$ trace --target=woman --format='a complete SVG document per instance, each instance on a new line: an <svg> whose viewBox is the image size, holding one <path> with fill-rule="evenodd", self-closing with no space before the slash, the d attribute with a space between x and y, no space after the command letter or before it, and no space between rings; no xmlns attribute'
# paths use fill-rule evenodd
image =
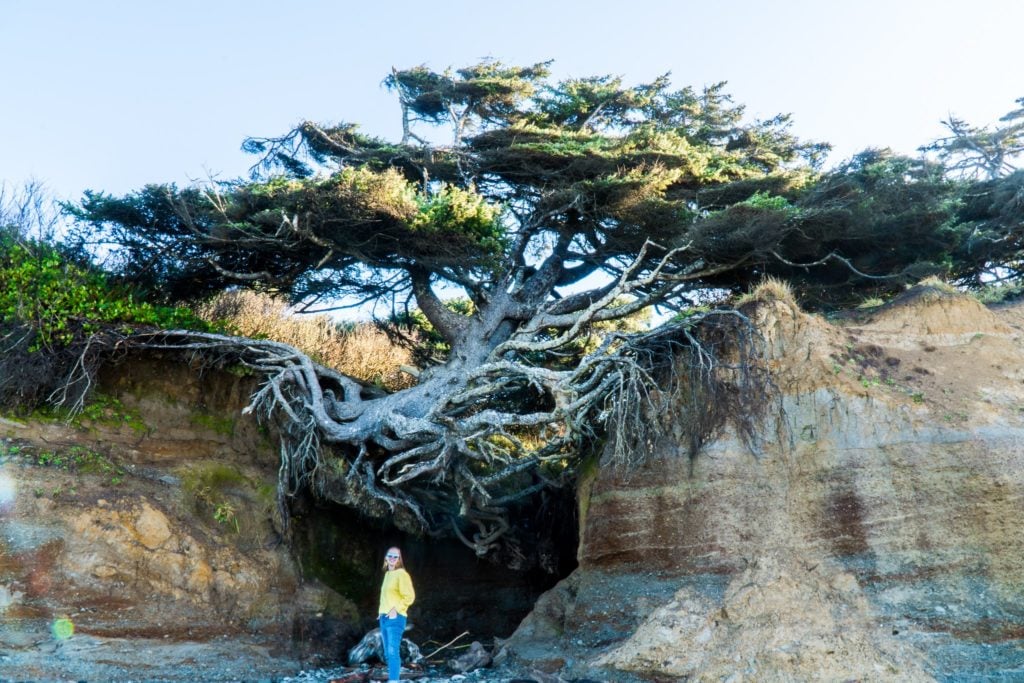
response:
<svg viewBox="0 0 1024 683"><path fill-rule="evenodd" d="M410 576L404 568L400 549L393 547L387 550L384 563L385 574L381 589L379 612L379 622L384 654L388 669L388 682L397 682L400 678L400 647L406 624L408 607L414 602L415 594Z"/></svg>

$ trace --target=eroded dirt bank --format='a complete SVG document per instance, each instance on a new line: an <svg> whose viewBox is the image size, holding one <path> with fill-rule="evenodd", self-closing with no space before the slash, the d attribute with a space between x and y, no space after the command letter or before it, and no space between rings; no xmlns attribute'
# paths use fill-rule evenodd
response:
<svg viewBox="0 0 1024 683"><path fill-rule="evenodd" d="M602 469L581 484L580 568L545 596L505 647L510 660L535 663L563 676L626 677L745 681L850 680L963 680L971 675L1009 681L1024 671L1024 354L1018 308L989 311L973 300L924 287L871 314L830 324L782 302L761 303L755 314L768 342L772 371L782 395L782 408L764 448L754 454L727 433L713 443L691 464L682 443L664 440L643 467L629 472Z"/></svg>
<svg viewBox="0 0 1024 683"><path fill-rule="evenodd" d="M199 373L178 362L149 357L130 360L104 373L97 399L72 425L43 417L0 417L0 680L179 681L274 680L343 661L348 649L372 626L380 555L389 544L402 543L422 585L412 637L421 642L444 641L469 628L477 640L509 634L554 579L512 572L479 561L460 544L435 543L403 536L383 522L298 501L290 509L290 528L285 531L275 497L279 458L273 437L241 412L252 389L251 378L224 373Z"/></svg>
<svg viewBox="0 0 1024 683"><path fill-rule="evenodd" d="M630 471L596 468L579 484L579 569L542 596L508 641L499 660L539 680L729 680L733 681L1014 679L1024 668L1024 357L1021 308L986 309L971 300L924 287L875 312L830 323L782 302L762 303L752 312L765 336L773 376L782 396L762 448L755 454L726 431L691 463L685 445L665 439L643 467ZM398 541L383 527L340 514L307 538L296 556L287 551L272 495L278 462L272 439L239 415L249 391L242 376L210 382L183 367L157 363L104 377L107 402L74 426L37 420L0 422L0 680L326 680L330 673L298 673L339 658L369 620L378 545ZM423 572L422 613L461 615L437 641L456 636L457 621L483 620L497 609L510 628L533 604L539 586L445 557L432 545L409 544ZM477 680L508 680L500 669Z"/></svg>

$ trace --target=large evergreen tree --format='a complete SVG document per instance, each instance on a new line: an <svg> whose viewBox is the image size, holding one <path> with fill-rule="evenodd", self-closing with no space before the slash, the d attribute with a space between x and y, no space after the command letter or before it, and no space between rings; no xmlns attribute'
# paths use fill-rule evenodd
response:
<svg viewBox="0 0 1024 683"><path fill-rule="evenodd" d="M186 332L139 339L147 344L233 352L268 378L253 405L281 415L291 430L286 454L293 481L312 475L321 494L369 509L385 505L411 526L455 532L483 554L509 529L508 506L557 479L582 438L610 420L628 421L652 384L651 344L671 337L696 353L695 368L712 369L716 361L692 326L701 313L673 327L635 336L609 334L595 351L581 342L594 324L626 318L655 305L682 312L723 292L736 292L772 272L800 278L821 305L850 300L854 280L871 274L873 288L892 289L943 260L951 246L934 233L949 212L942 207L943 181L925 168L875 152L817 182L816 167L828 146L801 142L790 133L787 116L747 123L720 83L702 90L672 89L667 76L633 88L607 76L552 82L547 62L523 68L488 62L452 72L419 67L393 72L386 81L401 105L403 137L395 143L362 135L354 125L304 122L282 137L246 140L243 148L260 156L251 180L198 187L151 186L121 199L91 192L75 210L91 240L113 244L116 271L124 278L177 301L240 284L287 293L308 310L371 301L385 304L388 315L418 309L444 341L444 358L420 370L416 386L387 396L324 368L282 344ZM881 189L892 207L919 194L934 200L881 220L871 193ZM872 251L873 241L898 230L907 233L885 256ZM445 303L453 296L469 301L459 308Z"/></svg>

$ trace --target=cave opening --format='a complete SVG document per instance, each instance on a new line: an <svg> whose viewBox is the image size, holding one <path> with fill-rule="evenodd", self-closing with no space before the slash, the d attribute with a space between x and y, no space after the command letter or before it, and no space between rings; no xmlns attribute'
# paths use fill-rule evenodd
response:
<svg viewBox="0 0 1024 683"><path fill-rule="evenodd" d="M363 634L375 627L384 553L389 546L400 546L418 596L410 612L408 637L418 643L445 643L468 630L466 641L476 640L486 643L509 636L532 609L538 597L576 569L578 531L575 492L570 488L546 492L515 511L514 527L520 555L503 551L481 558L457 539L419 536L398 529L388 521L365 516L352 508L301 497L292 504L292 548L304 578L315 578L354 604L359 618L334 639L339 647L350 648Z"/></svg>

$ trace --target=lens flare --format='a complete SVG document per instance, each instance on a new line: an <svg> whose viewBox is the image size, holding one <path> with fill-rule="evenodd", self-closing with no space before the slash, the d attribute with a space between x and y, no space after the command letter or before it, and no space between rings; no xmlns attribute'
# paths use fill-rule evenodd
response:
<svg viewBox="0 0 1024 683"><path fill-rule="evenodd" d="M74 623L68 618L60 618L55 620L52 626L52 631L53 635L56 640L66 640L72 637L74 633Z"/></svg>
<svg viewBox="0 0 1024 683"><path fill-rule="evenodd" d="M16 492L16 483L6 474L0 471L0 512L6 511L14 507Z"/></svg>

